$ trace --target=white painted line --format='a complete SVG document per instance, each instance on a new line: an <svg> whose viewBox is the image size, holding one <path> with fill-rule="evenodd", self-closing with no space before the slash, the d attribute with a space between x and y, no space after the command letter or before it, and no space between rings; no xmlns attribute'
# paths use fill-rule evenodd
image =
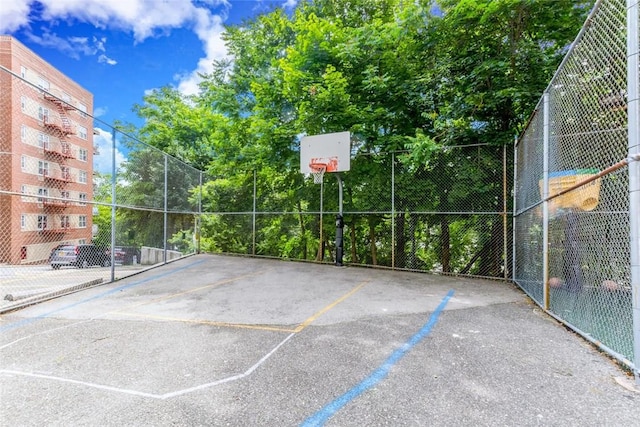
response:
<svg viewBox="0 0 640 427"><path fill-rule="evenodd" d="M249 376L284 344L296 334L292 333L288 336L255 364L242 374L240 374L220 380L190 388L164 394L160 398L165 399L189 393L193 391L199 390L215 386L220 384L237 380Z"/></svg>
<svg viewBox="0 0 640 427"><path fill-rule="evenodd" d="M41 374L10 370L6 370L2 369L0 373L13 375L17 375L38 378L47 379L62 382L70 383L100 389L145 397L158 398L162 396L131 390L123 389L121 388L92 383L54 376Z"/></svg>
<svg viewBox="0 0 640 427"><path fill-rule="evenodd" d="M85 323L93 321L95 319L87 319L70 324L50 329L29 335L0 346L0 350L4 349L20 342L21 341L33 338L39 335L48 334L59 330L76 326Z"/></svg>
<svg viewBox="0 0 640 427"><path fill-rule="evenodd" d="M193 387L163 394L156 394L93 383L65 378L44 374L12 370L0 369L0 374L17 375L51 380L79 385L99 389L120 393L156 399L166 399L213 387L222 384L235 381L246 377L250 375L267 360L283 345L296 334L291 333L268 353L252 366L243 373Z"/></svg>

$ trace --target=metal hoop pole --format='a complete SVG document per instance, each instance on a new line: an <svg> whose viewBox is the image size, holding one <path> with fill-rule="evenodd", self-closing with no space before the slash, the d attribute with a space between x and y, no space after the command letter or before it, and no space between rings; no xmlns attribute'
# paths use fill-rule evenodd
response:
<svg viewBox="0 0 640 427"><path fill-rule="evenodd" d="M335 242L336 250L336 266L343 266L343 248L344 244L343 237L344 222L343 215L343 183L339 173L335 173L338 182L339 192L339 212L336 218L336 238Z"/></svg>

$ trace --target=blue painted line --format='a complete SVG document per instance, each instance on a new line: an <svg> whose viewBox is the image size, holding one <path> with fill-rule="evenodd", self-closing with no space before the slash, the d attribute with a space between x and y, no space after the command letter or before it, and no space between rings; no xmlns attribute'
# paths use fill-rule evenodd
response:
<svg viewBox="0 0 640 427"><path fill-rule="evenodd" d="M455 292L450 290L432 314L426 324L414 335L405 343L391 354L382 365L360 383L308 418L301 425L301 427L310 427L323 426L327 420L351 401L376 384L386 377L391 368L409 351L417 344L428 335L437 322L439 316Z"/></svg>
<svg viewBox="0 0 640 427"><path fill-rule="evenodd" d="M12 323L0 326L0 333L8 331L42 320L55 314L69 309L104 297L121 291L135 287L153 280L169 276L202 263L206 260L200 260L168 272L152 276L142 280L125 285L117 287L94 296L57 309L34 317L25 319Z"/></svg>

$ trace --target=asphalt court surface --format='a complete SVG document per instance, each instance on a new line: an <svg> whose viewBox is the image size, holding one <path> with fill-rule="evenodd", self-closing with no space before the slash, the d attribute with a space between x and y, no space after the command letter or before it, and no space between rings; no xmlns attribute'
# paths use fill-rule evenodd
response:
<svg viewBox="0 0 640 427"><path fill-rule="evenodd" d="M507 283L404 272L198 254L128 278L41 303L0 317L0 426L313 426L586 425L633 426L640 420L640 393L620 385L629 379L613 362L543 313L519 289Z"/></svg>

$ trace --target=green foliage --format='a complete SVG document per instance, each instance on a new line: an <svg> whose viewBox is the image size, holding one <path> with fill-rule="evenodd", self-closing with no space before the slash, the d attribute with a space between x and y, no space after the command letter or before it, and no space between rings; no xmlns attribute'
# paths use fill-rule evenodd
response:
<svg viewBox="0 0 640 427"><path fill-rule="evenodd" d="M168 241L172 248L170 249L180 251L183 253L194 253L196 250L196 243L194 238L194 234L192 229L187 229L183 230L180 230L173 234Z"/></svg>
<svg viewBox="0 0 640 427"><path fill-rule="evenodd" d="M251 252L251 246L250 235L251 225L250 216L246 215L227 215L207 214L202 216L201 223L201 251L206 252L225 252L246 254Z"/></svg>
<svg viewBox="0 0 640 427"><path fill-rule="evenodd" d="M378 213L350 216L345 219L354 232L344 253L358 261L390 265L392 259L407 259L410 265L439 266L445 271L461 269L485 243L473 230L476 221L437 217L428 213L465 207L470 210L501 210L502 160L501 150L476 150L468 146L488 145L498 147L512 144L589 11L594 1L552 2L545 0L462 0L420 1L382 0L318 0L301 2L290 16L279 9L225 30L223 37L232 60L215 62L211 73L203 76L199 94L187 97L166 86L147 95L135 111L146 121L136 134L141 140L207 172L202 192L203 211L216 213L202 218L202 250L250 253L253 249L251 218L237 213L253 211L253 182L257 182L256 203L258 212L319 211L318 189L298 173L299 136L347 130L352 133L353 168L345 176L345 211ZM315 258L312 248L320 243L318 217L286 215L260 218L255 252L266 255ZM130 190L126 201L132 205L157 207L162 200L158 154L136 149L122 170ZM191 201L172 200L170 205L184 208L198 200L196 179L183 179L176 168L179 179L171 183L172 193L191 193ZM391 218L391 168L396 176L395 217ZM325 177L325 194L337 194L336 182ZM326 198L324 210L337 210L335 198ZM122 221L139 222L144 219L127 212ZM391 247L392 222L397 232L397 248ZM182 246L179 230L174 242ZM392 159L388 152L403 152Z"/></svg>

